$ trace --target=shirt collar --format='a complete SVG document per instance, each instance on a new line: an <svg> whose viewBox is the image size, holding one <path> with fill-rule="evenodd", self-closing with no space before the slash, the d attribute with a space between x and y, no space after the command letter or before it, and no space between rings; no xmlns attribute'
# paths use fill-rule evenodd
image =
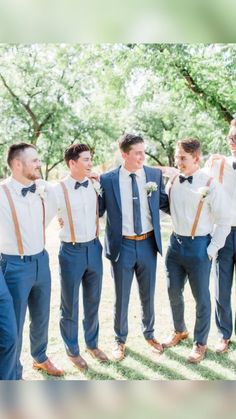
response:
<svg viewBox="0 0 236 419"><path fill-rule="evenodd" d="M73 188L75 187L76 182L78 182L77 180L72 177L73 176L69 175L64 179L67 180L68 185ZM88 177L86 177L81 181L79 181L81 183L83 183L88 180L89 181Z"/></svg>
<svg viewBox="0 0 236 419"><path fill-rule="evenodd" d="M199 169L194 172L194 173L190 175L186 175L180 172L179 175L184 176L182 177L188 178L190 176L194 177L192 178L196 178L201 174L201 170L199 167Z"/></svg>
<svg viewBox="0 0 236 419"><path fill-rule="evenodd" d="M23 184L22 184L15 179L11 176L9 179L9 183L8 183L11 188L19 195L23 195L21 194L22 188L29 187L35 182L32 182L28 185L27 186Z"/></svg>
<svg viewBox="0 0 236 419"><path fill-rule="evenodd" d="M135 173L137 175L135 176L142 177L144 173L144 169L143 168L139 169L135 172L131 172L129 171L122 165L120 170L121 170L122 175L126 176L126 177L130 176L131 173Z"/></svg>

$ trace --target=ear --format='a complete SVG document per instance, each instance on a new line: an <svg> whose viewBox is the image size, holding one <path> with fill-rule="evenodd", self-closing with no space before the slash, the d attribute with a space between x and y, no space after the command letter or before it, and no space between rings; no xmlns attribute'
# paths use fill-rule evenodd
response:
<svg viewBox="0 0 236 419"><path fill-rule="evenodd" d="M68 163L69 164L69 168L71 169L74 168L75 164L75 161L72 159L70 159Z"/></svg>
<svg viewBox="0 0 236 419"><path fill-rule="evenodd" d="M125 152L121 150L121 155L124 161L125 160L126 160L128 156L129 153L127 152Z"/></svg>
<svg viewBox="0 0 236 419"><path fill-rule="evenodd" d="M11 165L12 169L14 170L18 170L22 168L22 161L19 159L13 159Z"/></svg>
<svg viewBox="0 0 236 419"><path fill-rule="evenodd" d="M200 154L197 154L195 157L195 163L198 164L199 163L201 158Z"/></svg>

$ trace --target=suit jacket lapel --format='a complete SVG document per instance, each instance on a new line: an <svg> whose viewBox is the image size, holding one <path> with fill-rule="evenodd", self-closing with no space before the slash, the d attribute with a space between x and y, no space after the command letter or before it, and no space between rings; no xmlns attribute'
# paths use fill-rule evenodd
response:
<svg viewBox="0 0 236 419"><path fill-rule="evenodd" d="M153 215L155 208L154 209L156 200L154 198L156 192L155 192L150 195L152 196L148 196L148 202L150 211L152 215ZM151 172L147 166L143 166L145 172L146 178L146 182L156 182L156 179L153 179L151 175Z"/></svg>
<svg viewBox="0 0 236 419"><path fill-rule="evenodd" d="M121 211L122 211L121 206L120 186L119 185L119 176L120 166L113 174L112 179L112 183L115 197L120 210Z"/></svg>

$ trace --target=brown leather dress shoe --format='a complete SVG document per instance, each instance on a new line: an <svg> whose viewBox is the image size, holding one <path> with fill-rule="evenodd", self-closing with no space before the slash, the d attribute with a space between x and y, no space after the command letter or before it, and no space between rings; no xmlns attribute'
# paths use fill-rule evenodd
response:
<svg viewBox="0 0 236 419"><path fill-rule="evenodd" d="M93 348L95 349L90 348L86 348L86 352L90 354L93 358L97 359L99 362L104 363L109 362L109 360L106 354L98 348Z"/></svg>
<svg viewBox="0 0 236 419"><path fill-rule="evenodd" d="M182 332L173 332L173 333L166 341L162 343L163 348L169 348L175 346L181 341L187 338L188 336L188 332L186 331Z"/></svg>
<svg viewBox="0 0 236 419"><path fill-rule="evenodd" d="M88 368L88 364L87 363L80 355L74 356L70 356L68 355L69 360L73 363L75 367L79 369L81 372L85 372Z"/></svg>
<svg viewBox="0 0 236 419"><path fill-rule="evenodd" d="M146 340L148 344L154 348L158 353L162 353L163 351L164 350L162 345L158 342L157 341L155 338L151 338L153 339L148 339Z"/></svg>
<svg viewBox="0 0 236 419"><path fill-rule="evenodd" d="M33 363L33 369L45 371L48 375L57 376L62 376L65 374L63 370L58 369L50 360L51 359L47 359L46 361L42 363L37 363L35 360Z"/></svg>
<svg viewBox="0 0 236 419"><path fill-rule="evenodd" d="M218 343L215 348L216 353L221 354L219 353L224 353L228 352L229 344L230 340L228 339L226 339L222 338Z"/></svg>
<svg viewBox="0 0 236 419"><path fill-rule="evenodd" d="M196 364L200 362L204 359L207 348L207 345L194 344L193 347L193 348L188 358L187 357L188 362L195 364Z"/></svg>
<svg viewBox="0 0 236 419"><path fill-rule="evenodd" d="M117 343L116 347L113 349L112 354L113 357L115 361L120 361L124 359L125 357L125 344L123 343Z"/></svg>

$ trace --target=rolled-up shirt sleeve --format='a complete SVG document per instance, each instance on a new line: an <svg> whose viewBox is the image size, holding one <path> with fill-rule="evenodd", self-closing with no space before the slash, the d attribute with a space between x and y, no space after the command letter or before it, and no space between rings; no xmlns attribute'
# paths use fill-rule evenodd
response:
<svg viewBox="0 0 236 419"><path fill-rule="evenodd" d="M210 190L210 195L209 204L211 208L211 212L213 217L214 225L212 235L212 239L208 247L207 251L209 256L215 257L217 253L225 244L226 239L231 229L231 212L232 202L228 194L224 190L221 185L214 182Z"/></svg>

